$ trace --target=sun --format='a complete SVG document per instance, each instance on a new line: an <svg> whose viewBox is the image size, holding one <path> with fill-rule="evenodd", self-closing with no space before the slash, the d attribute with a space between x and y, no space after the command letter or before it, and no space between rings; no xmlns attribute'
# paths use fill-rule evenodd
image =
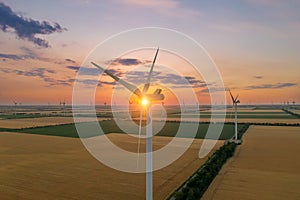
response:
<svg viewBox="0 0 300 200"><path fill-rule="evenodd" d="M148 106L150 102L149 101L147 98L142 98L141 101L141 105L144 106Z"/></svg>

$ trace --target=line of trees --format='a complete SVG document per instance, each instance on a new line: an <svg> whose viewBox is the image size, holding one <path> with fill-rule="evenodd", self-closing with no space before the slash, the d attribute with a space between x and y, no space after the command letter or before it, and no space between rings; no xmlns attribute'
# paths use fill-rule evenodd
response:
<svg viewBox="0 0 300 200"><path fill-rule="evenodd" d="M300 123L291 123L293 124L285 123L270 123L266 122L264 123L249 123L250 125L254 125L269 126L300 126Z"/></svg>
<svg viewBox="0 0 300 200"><path fill-rule="evenodd" d="M289 114L297 117L300 118L300 115L296 113L290 111L286 109L282 109L283 111Z"/></svg>
<svg viewBox="0 0 300 200"><path fill-rule="evenodd" d="M213 180L217 175L223 166L230 157L232 157L235 151L237 144L232 142L224 145L212 155L200 169L194 174L179 188L169 197L169 199L182 200L192 200L196 199L199 200L207 189ZM241 139L243 135L247 130L251 124L246 123L239 131L238 134L238 138Z"/></svg>
<svg viewBox="0 0 300 200"><path fill-rule="evenodd" d="M250 124L249 123L245 123L244 126L241 127L238 131L238 136L237 134L239 140L240 139L241 139L244 134L248 129L250 126Z"/></svg>
<svg viewBox="0 0 300 200"><path fill-rule="evenodd" d="M187 200L200 199L215 177L221 169L224 164L227 160L229 158L234 154L235 149L237 145L234 143L228 143L215 152L203 166L194 175L190 178L182 189L177 191L174 195L174 199L179 200Z"/></svg>

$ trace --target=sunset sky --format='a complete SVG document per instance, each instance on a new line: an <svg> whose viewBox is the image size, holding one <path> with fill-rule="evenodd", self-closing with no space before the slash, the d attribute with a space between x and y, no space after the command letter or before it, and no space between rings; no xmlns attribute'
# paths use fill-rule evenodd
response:
<svg viewBox="0 0 300 200"><path fill-rule="evenodd" d="M86 0L34 1L0 0L0 104L12 104L13 100L27 104L57 104L64 99L69 105L72 101L73 83L77 72L86 57L93 48L110 36L129 29L144 27L161 27L175 30L188 35L194 39L205 48L219 68L226 88L231 88L233 92L239 94L241 102L245 104L264 103L300 102L300 0L236 0L226 1L222 0L204 1L150 0L118 0L106 1ZM156 50L144 52L138 56L133 53L125 55L112 61L112 69L121 76L126 76L129 81L135 81L142 74L125 73L129 70L138 66L151 63ZM202 79L187 70L185 75L196 90L200 103L209 103L208 96ZM96 103L110 102L109 95L114 87L113 80L107 77L103 77L105 82L99 86L99 90L106 91L106 95L96 95ZM174 80L168 83L182 90L181 78L166 72L157 72L157 78L161 76L159 84ZM90 77L98 73L90 68L81 84L94 84ZM163 57L163 52L158 59L157 64L162 64L167 57ZM185 70L173 64L177 70ZM109 60L101 60L103 64Z"/></svg>

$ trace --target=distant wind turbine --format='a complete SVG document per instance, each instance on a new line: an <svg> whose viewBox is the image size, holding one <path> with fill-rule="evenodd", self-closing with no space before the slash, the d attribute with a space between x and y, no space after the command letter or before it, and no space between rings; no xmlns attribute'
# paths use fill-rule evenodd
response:
<svg viewBox="0 0 300 200"><path fill-rule="evenodd" d="M292 103L293 105L293 109L297 109L295 107L295 103L297 102L293 101Z"/></svg>
<svg viewBox="0 0 300 200"><path fill-rule="evenodd" d="M161 95L162 89L157 89L151 94L147 93L151 83L151 79L156 59L158 54L159 49L158 47L153 61L146 81L142 90L141 90L136 86L121 79L113 74L108 70L104 69L92 61L91 63L95 66L101 70L112 78L117 81L121 84L133 94L137 96L140 102L141 106L145 107L146 115L147 116L146 121L147 126L146 127L146 200L151 200L152 198L152 142L152 121L151 110L149 110L150 104L155 102L164 100L164 96L162 93ZM142 126L142 114L143 110L141 108L140 112L139 129L139 133L138 152L139 154L139 149Z"/></svg>
<svg viewBox="0 0 300 200"><path fill-rule="evenodd" d="M161 115L160 120L163 121L163 115L164 113L162 109L161 111ZM164 103L162 100L161 104L165 111Z"/></svg>
<svg viewBox="0 0 300 200"><path fill-rule="evenodd" d="M17 113L17 107L18 103L14 100L13 99L14 107L14 115L18 114Z"/></svg>
<svg viewBox="0 0 300 200"><path fill-rule="evenodd" d="M104 102L104 115L108 114L107 113L107 102Z"/></svg>
<svg viewBox="0 0 300 200"><path fill-rule="evenodd" d="M238 133L237 128L237 104L241 102L238 100L238 96L240 95L238 95L234 98L230 90L229 91L232 101L235 112L235 141L237 141L237 131Z"/></svg>
<svg viewBox="0 0 300 200"><path fill-rule="evenodd" d="M64 101L60 101L60 109L62 110L62 114L65 115L65 106L66 104L65 99Z"/></svg>

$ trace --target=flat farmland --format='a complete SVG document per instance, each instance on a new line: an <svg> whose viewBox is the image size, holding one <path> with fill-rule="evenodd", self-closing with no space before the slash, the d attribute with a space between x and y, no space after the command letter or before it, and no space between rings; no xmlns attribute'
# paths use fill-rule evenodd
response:
<svg viewBox="0 0 300 200"><path fill-rule="evenodd" d="M261 111L252 111L254 110L248 111L244 111L238 110L238 118L241 119L300 119L296 117L281 110ZM211 112L201 112L200 114L200 118L211 118L212 114ZM189 118L196 117L196 115L192 113L185 113L183 114L180 116L184 118ZM233 119L234 117L234 112L227 110L226 117L226 119ZM221 118L224 113L220 112L214 112L215 119L216 118ZM174 114L169 116L171 117L169 118L176 117L177 117L181 115L180 114Z"/></svg>
<svg viewBox="0 0 300 200"><path fill-rule="evenodd" d="M0 192L1 200L12 199L125 199L145 199L145 174L133 174L120 172L107 167L92 157L83 146L81 142L78 138L72 138L38 135L14 133L10 132L2 132L0 135ZM195 140L189 149L175 162L163 169L154 172L154 199L162 199L166 198L179 186L198 168L205 162L207 158L199 159L198 154L202 140ZM133 148L136 138L123 134L109 134L108 136L112 142L125 149L132 151L137 148ZM153 142L154 149L160 148L169 142L171 138L155 136ZM215 148L219 148L224 142L218 142ZM144 148L143 140L140 148Z"/></svg>
<svg viewBox="0 0 300 200"><path fill-rule="evenodd" d="M286 118L282 117L284 118L275 118L271 119L261 118L251 118L253 119L246 118L242 119L238 119L238 123L275 123L273 124L278 123L295 124L299 124L300 122L300 118ZM229 122L234 122L234 119L227 119L224 121Z"/></svg>
<svg viewBox="0 0 300 200"><path fill-rule="evenodd" d="M233 158L228 161L205 193L202 199L256 199L300 199L300 158L299 154L300 148L300 127L286 127L280 126L276 127L260 126L251 126L245 134L243 138L243 144L239 146Z"/></svg>
<svg viewBox="0 0 300 200"><path fill-rule="evenodd" d="M300 123L300 118L285 112L279 109L248 109L242 108L238 110L238 122L243 123L280 123L295 124ZM216 122L221 122L223 117L225 118L225 122L234 122L234 114L233 110L229 108L226 112L227 115L222 116L222 114L225 114L222 110L214 112L214 117L212 120L211 110L200 111L200 118L196 115L194 111L187 111L183 114L177 113L172 113L168 115L168 120L181 121L179 120L198 122L196 121L205 122L213 121ZM159 116L155 118L159 121Z"/></svg>
<svg viewBox="0 0 300 200"><path fill-rule="evenodd" d="M25 133L44 135L48 135L68 137L79 137L76 129L75 124L64 124L60 125L50 126L30 128L15 130L16 132ZM213 135L209 136L209 135L206 136L208 128L209 128L209 124L199 124L197 132L195 137L198 139L202 139L206 137L210 139L217 139L222 140L229 139L233 136L234 130L234 124L224 124L221 134L219 138ZM179 128L180 123L174 122L166 122L161 130L157 134L157 136L163 136L174 137ZM105 134L110 133L124 133L124 131L118 127L114 120L104 120L99 122ZM85 122L81 125L86 127L85 128L86 131L85 134L80 136L86 138L96 136L100 135L95 133L90 127L91 127L89 122ZM123 124L128 127L132 125L129 123ZM244 126L239 124L238 128L239 130ZM143 127L141 132L145 133L145 127ZM138 127L136 127L135 133L138 134ZM190 137L188 131L186 137ZM157 125L153 121L154 126Z"/></svg>
<svg viewBox="0 0 300 200"><path fill-rule="evenodd" d="M40 117L38 118L32 118L12 119L0 119L0 128L25 128L36 127L54 125L67 124L74 123L73 117ZM78 120L84 122L94 120L91 118L83 118Z"/></svg>
<svg viewBox="0 0 300 200"><path fill-rule="evenodd" d="M300 110L290 109L292 110L288 110L291 111L293 113L300 115Z"/></svg>

